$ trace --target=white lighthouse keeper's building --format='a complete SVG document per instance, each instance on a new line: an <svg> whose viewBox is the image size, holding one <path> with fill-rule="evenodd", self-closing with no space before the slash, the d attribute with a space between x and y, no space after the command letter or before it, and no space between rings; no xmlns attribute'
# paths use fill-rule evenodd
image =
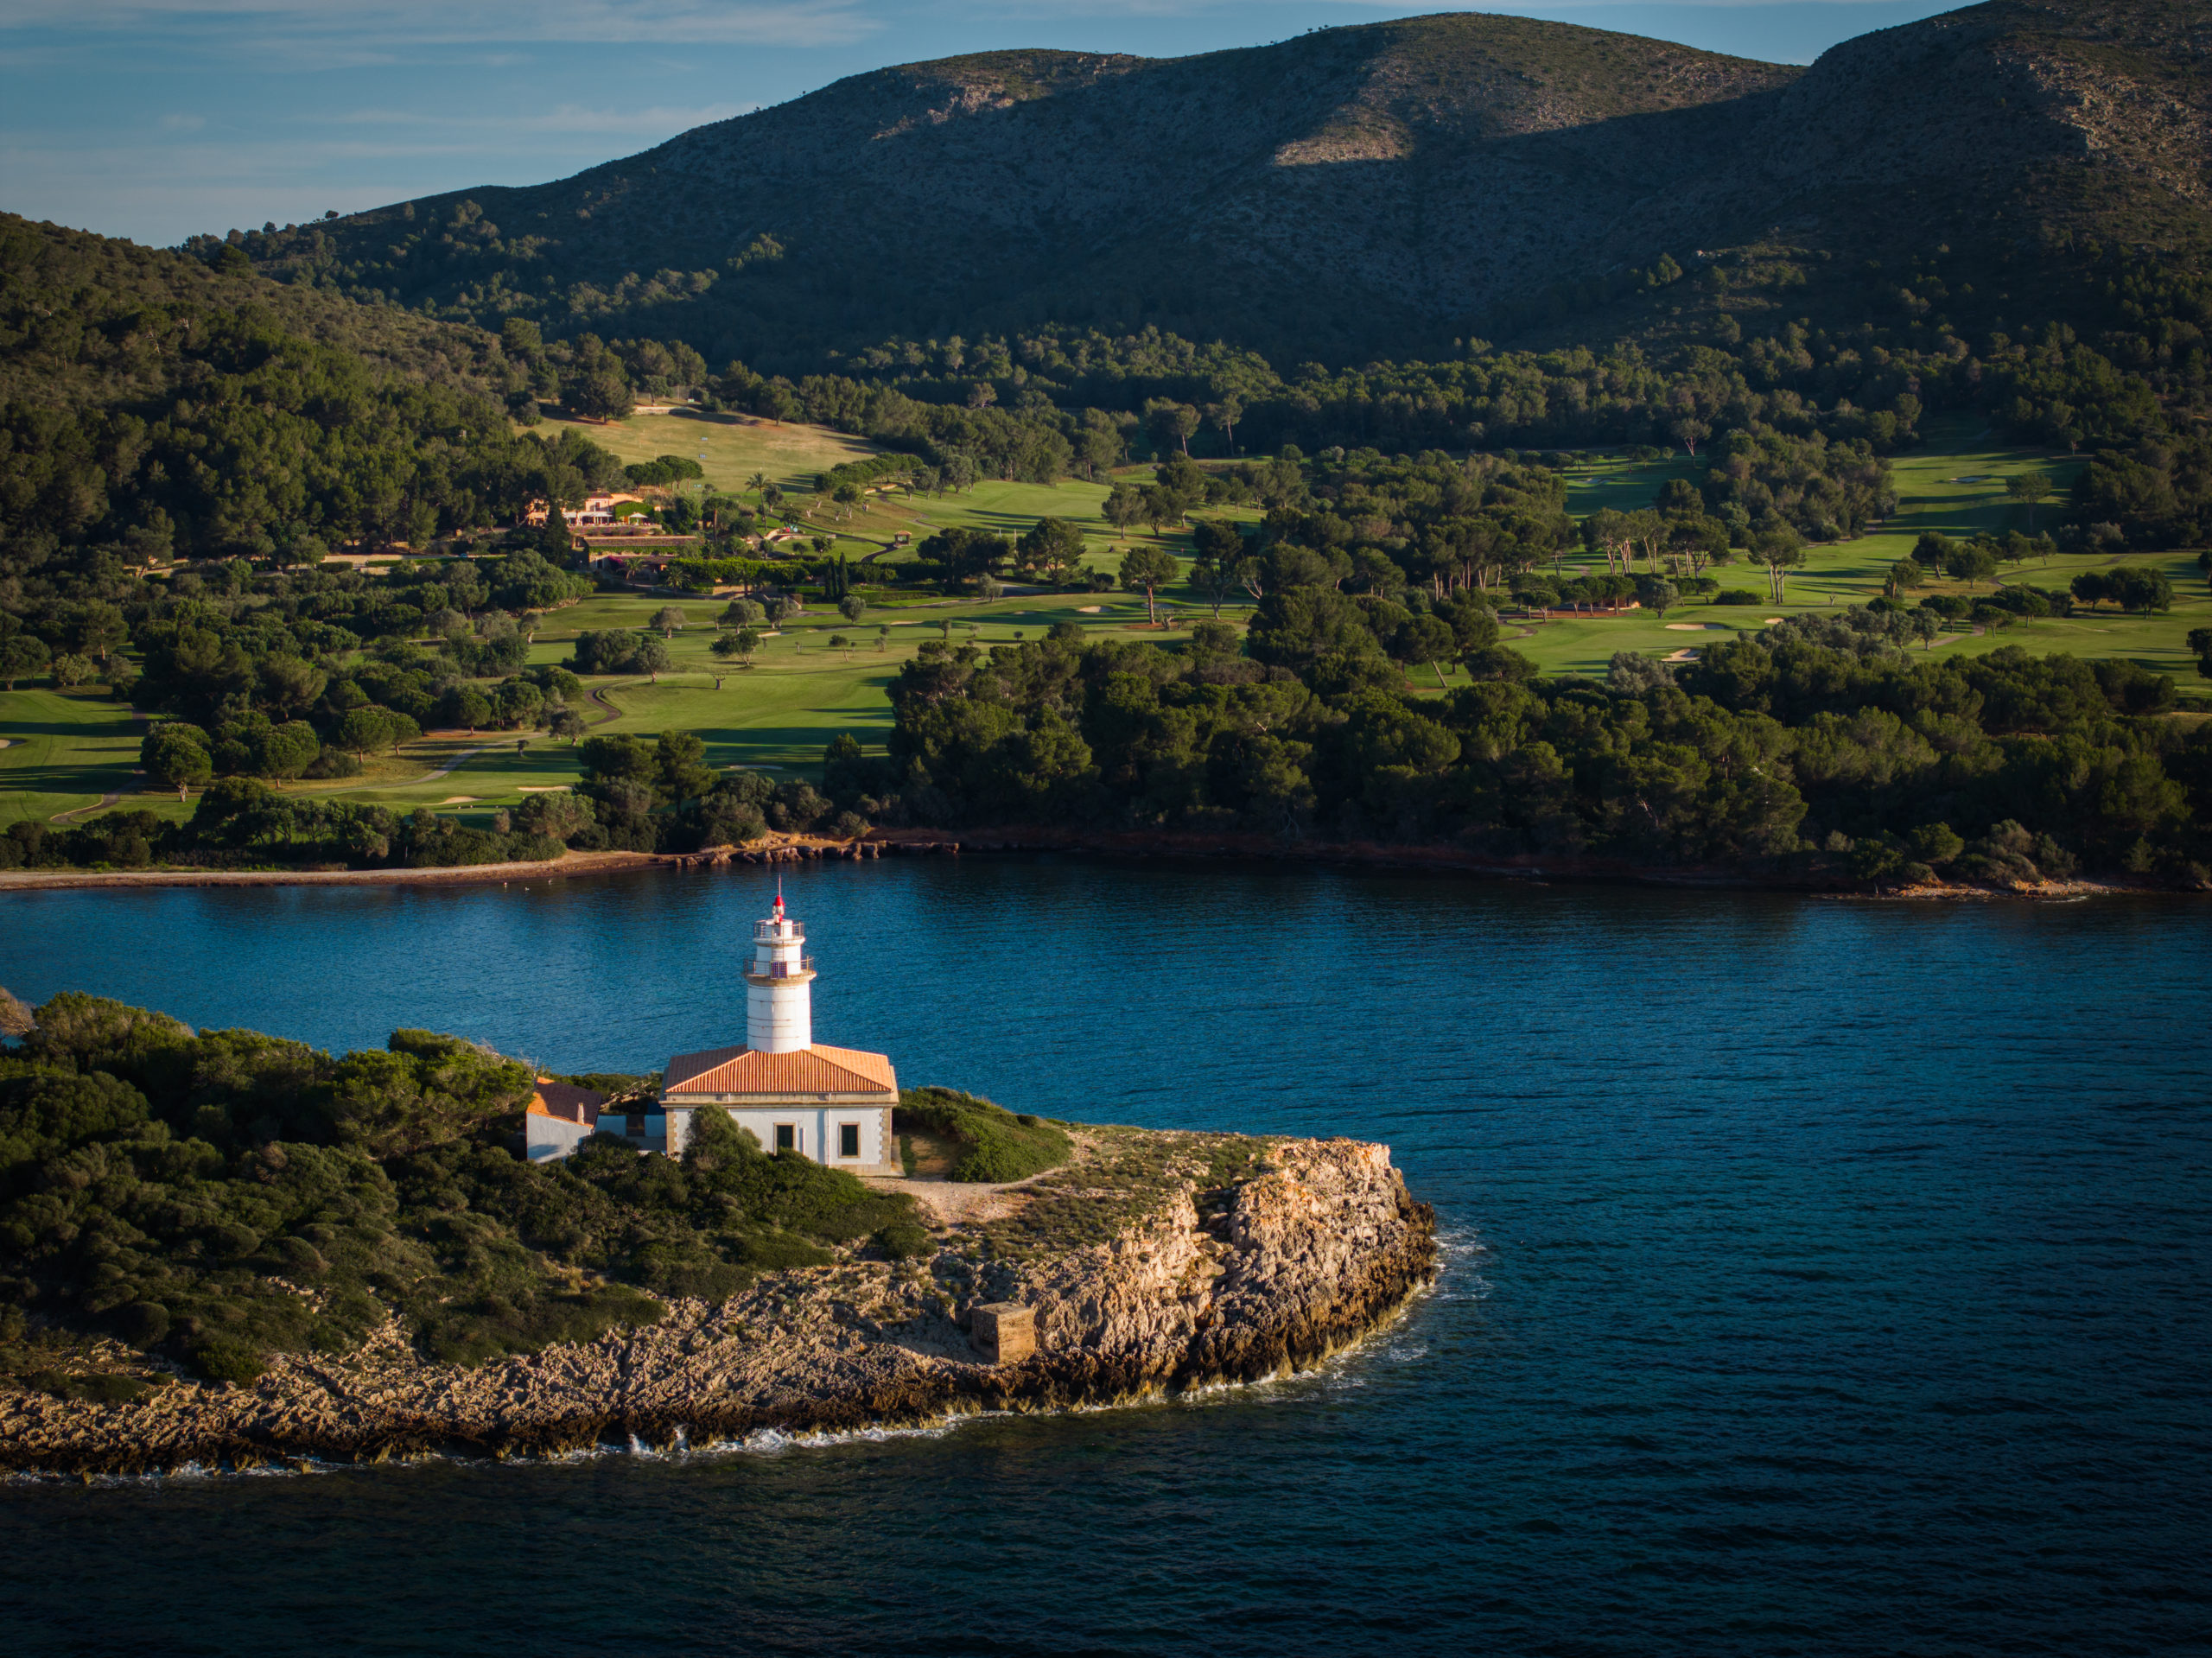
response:
<svg viewBox="0 0 2212 1658"><path fill-rule="evenodd" d="M694 1111L722 1109L769 1153L792 1152L856 1173L895 1174L903 1172L892 1122L899 1093L893 1065L884 1054L828 1046L812 1041L810 989L816 973L803 925L787 915L779 886L771 915L754 924L752 954L747 963L747 1045L677 1056L664 1068L661 1092L667 1154L681 1155Z"/></svg>

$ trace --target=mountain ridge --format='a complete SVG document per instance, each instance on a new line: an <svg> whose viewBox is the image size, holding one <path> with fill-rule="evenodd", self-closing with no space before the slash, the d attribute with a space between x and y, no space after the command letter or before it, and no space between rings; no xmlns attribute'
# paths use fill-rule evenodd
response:
<svg viewBox="0 0 2212 1658"><path fill-rule="evenodd" d="M2177 0L1996 0L1843 42L1803 69L1539 20L1457 13L1331 29L1284 42L1173 59L1012 49L875 70L546 185L455 192L235 242L265 269L480 323L522 314L554 333L661 334L721 356L796 365L892 338L1058 326L1161 329L1299 355L1446 354L1459 338L1510 331L1565 289L1585 310L1659 259L1787 232L1827 258L1857 262L1962 238L2013 243L2049 230L2199 246L2212 226L2212 26Z"/></svg>

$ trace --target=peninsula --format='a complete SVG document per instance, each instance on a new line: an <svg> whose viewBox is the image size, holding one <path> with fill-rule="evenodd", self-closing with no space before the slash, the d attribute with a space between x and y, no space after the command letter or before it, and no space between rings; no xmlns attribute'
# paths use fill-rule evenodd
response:
<svg viewBox="0 0 2212 1658"><path fill-rule="evenodd" d="M86 1476L444 1455L559 1455L607 1445L702 1446L762 1432L856 1432L933 1422L970 1413L1111 1403L1311 1367L1384 1321L1433 1275L1433 1223L1379 1145L1058 1123L942 1088L899 1089L887 1055L814 1043L804 932L778 900L747 962L747 1042L675 1058L657 1076L547 1075L459 1039L401 1030L384 1051L333 1056L248 1031L195 1032L165 1016L79 994L0 1007L15 1040L0 1057L0 1470Z"/></svg>

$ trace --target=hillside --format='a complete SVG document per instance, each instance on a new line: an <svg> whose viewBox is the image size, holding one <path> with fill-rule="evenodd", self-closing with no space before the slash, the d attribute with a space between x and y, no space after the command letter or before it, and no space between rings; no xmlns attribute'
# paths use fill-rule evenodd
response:
<svg viewBox="0 0 2212 1658"><path fill-rule="evenodd" d="M256 328L344 352L373 372L478 391L498 384L502 370L495 343L478 330L435 321L390 306L367 306L306 281L275 282L236 255L212 261L0 213L0 402L77 409L157 397L206 353L211 330L249 317Z"/></svg>
<svg viewBox="0 0 2212 1658"><path fill-rule="evenodd" d="M237 241L266 267L486 323L518 313L557 333L680 336L708 355L792 369L889 338L1061 327L1163 330L1298 358L1439 354L1468 334L1499 337L1564 312L1628 302L1623 327L1662 314L1643 274L1660 261L1782 235L1840 266L1951 243L2014 246L2025 236L2196 245L2212 222L2207 23L2181 0L1999 0L1844 43L1804 71L1564 24L1465 13L1327 30L1275 45L1169 60L1033 51L986 54L861 74L786 105L688 132L651 151L538 187L472 189Z"/></svg>
<svg viewBox="0 0 2212 1658"><path fill-rule="evenodd" d="M228 248L212 261L0 215L0 639L12 634L13 613L40 603L19 586L61 544L88 555L95 598L126 562L237 550L304 562L346 540L410 543L511 518L551 486L575 493L614 461L565 432L548 446L516 435L505 400L528 383L482 329L357 301L307 281L274 282Z"/></svg>

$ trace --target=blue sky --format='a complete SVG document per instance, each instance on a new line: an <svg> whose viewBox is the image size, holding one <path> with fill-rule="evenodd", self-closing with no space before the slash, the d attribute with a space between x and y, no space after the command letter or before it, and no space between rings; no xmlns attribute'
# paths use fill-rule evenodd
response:
<svg viewBox="0 0 2212 1658"><path fill-rule="evenodd" d="M469 185L536 183L642 149L690 126L785 101L846 75L890 64L995 48L1042 47L1175 55L1283 39L1309 29L1445 10L1438 5L1254 0L0 0L0 208L151 244L171 245L193 233L347 212ZM1808 61L1839 40L1951 9L1916 0L1751 0L1746 4L1606 0L1592 4L1500 4L1489 9L1641 34L1771 60Z"/></svg>

